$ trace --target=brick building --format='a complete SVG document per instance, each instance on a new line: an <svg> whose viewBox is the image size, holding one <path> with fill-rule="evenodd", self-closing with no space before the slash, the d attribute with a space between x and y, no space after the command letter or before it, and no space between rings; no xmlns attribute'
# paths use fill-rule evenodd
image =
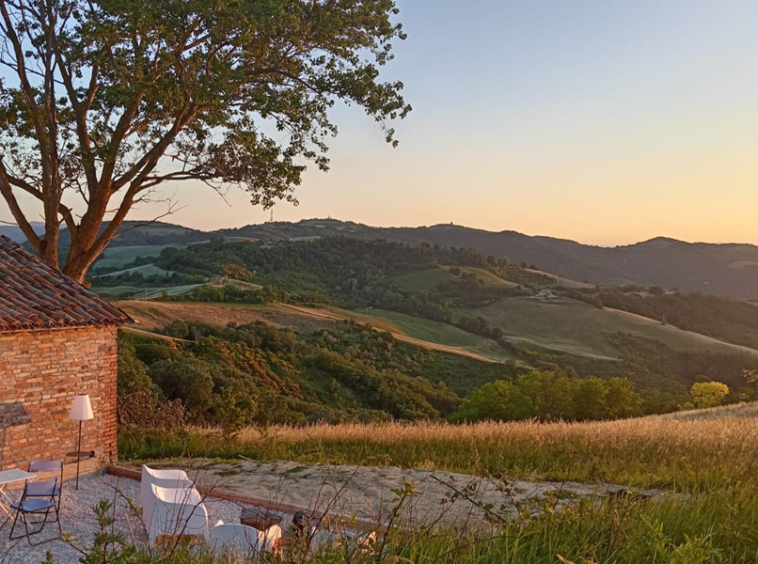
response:
<svg viewBox="0 0 758 564"><path fill-rule="evenodd" d="M45 265L33 254L0 234L0 469L25 468L30 459L55 459L70 463L77 448L77 424L67 418L76 393L89 393L95 418L84 423L82 451L94 451L94 457L82 461L82 471L99 466L117 458L116 425L117 332L119 325L132 321L127 315L54 269Z"/></svg>

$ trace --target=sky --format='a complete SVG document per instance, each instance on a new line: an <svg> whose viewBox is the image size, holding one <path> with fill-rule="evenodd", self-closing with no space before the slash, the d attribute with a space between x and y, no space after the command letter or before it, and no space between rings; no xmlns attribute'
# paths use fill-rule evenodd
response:
<svg viewBox="0 0 758 564"><path fill-rule="evenodd" d="M340 132L330 143L331 172L308 171L298 191L299 207L283 202L274 207L274 219L290 221L325 216L380 226L415 226L449 222L496 231L509 230L567 238L598 245L627 244L661 235L692 241L758 243L758 5L755 1L655 0L520 0L399 0L400 16L409 39L398 44L383 77L404 81L404 95L414 108L407 119L396 124L398 148L387 146L377 125L357 108L337 107L333 115ZM243 191L230 191L227 204L206 186L185 184L169 187L184 207L167 220L202 229L239 226L266 221L270 213L250 206ZM163 210L157 205L139 208L131 217L144 220ZM0 219L9 219L7 209L0 207Z"/></svg>

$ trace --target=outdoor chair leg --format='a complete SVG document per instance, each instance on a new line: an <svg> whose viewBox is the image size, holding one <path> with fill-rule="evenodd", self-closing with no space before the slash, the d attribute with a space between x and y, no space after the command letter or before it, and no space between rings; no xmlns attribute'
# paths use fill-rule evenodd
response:
<svg viewBox="0 0 758 564"><path fill-rule="evenodd" d="M30 546L34 546L33 545L31 541L31 535L35 533L34 532L30 532L29 527L28 519L26 514L22 512L21 516L25 529L25 536ZM17 537L20 538L22 537Z"/></svg>
<svg viewBox="0 0 758 564"><path fill-rule="evenodd" d="M55 509L56 517L55 521L59 530L59 538L62 537L62 532L60 520L59 508L57 506Z"/></svg>
<svg viewBox="0 0 758 564"><path fill-rule="evenodd" d="M38 530L29 530L29 521L26 514L21 512L21 510L17 510L9 537L9 540L17 540L26 537L28 544L33 547L50 542L59 538L62 536L62 530L56 509L56 516L59 532L59 536L36 543L32 542L31 537L42 532L49 516L50 508L48 508L45 512L43 519ZM14 537L13 533L20 513L21 515L21 519L24 525L25 534ZM55 509L54 504L52 509Z"/></svg>
<svg viewBox="0 0 758 564"><path fill-rule="evenodd" d="M44 529L44 527L48 519L50 509L47 509L39 529L27 534L27 540L30 546L38 546L57 539L60 535L59 536L44 540L38 543L32 543L31 536L41 533ZM60 530L60 524L59 526L59 532Z"/></svg>
<svg viewBox="0 0 758 564"><path fill-rule="evenodd" d="M15 513L9 537L10 540L16 540L13 536L13 535L18 518L20 512L21 511L17 509ZM20 538L22 537L18 537L16 538Z"/></svg>

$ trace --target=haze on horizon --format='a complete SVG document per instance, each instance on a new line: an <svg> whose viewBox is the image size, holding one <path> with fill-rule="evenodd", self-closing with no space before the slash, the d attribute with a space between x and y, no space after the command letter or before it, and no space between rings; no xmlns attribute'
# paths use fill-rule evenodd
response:
<svg viewBox="0 0 758 564"><path fill-rule="evenodd" d="M399 148L388 147L375 123L354 108L335 108L340 135L330 143L331 171L326 174L310 169L297 191L300 207L281 202L274 208L275 219L289 221L326 216L378 226L412 226L452 223L496 231L507 230L566 238L597 245L628 244L661 235L691 241L758 243L758 189L758 3L738 0L725 4L703 0L639 1L513 2L474 0L465 7L453 0L398 0L408 40L396 46L396 59L387 66L387 78L400 78L406 85L404 94L414 108L407 120L396 125ZM243 191L230 191L227 204L209 188L199 185L175 187L179 202L187 206L165 220L207 230L264 222L270 213L250 206ZM160 203L134 210L129 219L150 219L164 210ZM0 220L11 220L5 203L0 201Z"/></svg>

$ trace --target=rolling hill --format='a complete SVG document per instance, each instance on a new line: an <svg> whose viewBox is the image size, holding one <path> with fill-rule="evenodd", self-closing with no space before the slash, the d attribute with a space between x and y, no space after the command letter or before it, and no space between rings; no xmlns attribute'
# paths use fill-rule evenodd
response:
<svg viewBox="0 0 758 564"><path fill-rule="evenodd" d="M514 264L525 262L529 265L537 265L540 270L581 283L609 285L638 284L663 286L669 289L677 288L686 291L698 291L741 299L758 299L758 245L693 243L662 237L630 245L613 247L600 247L552 237L532 236L508 230L495 232L449 224L421 227L374 227L352 222L329 219L310 219L294 223L274 222L208 232L160 222L142 226L135 222L126 222L111 247L143 245L171 245L195 243L209 240L214 232L230 238L269 241L302 240L337 235L365 239L382 239L416 245L424 243L446 247L465 247L475 249L486 256L506 257ZM66 247L67 236L64 229L61 238L61 246Z"/></svg>
<svg viewBox="0 0 758 564"><path fill-rule="evenodd" d="M505 298L481 308L457 311L458 315L478 315L504 330L506 338L514 343L591 358L620 360L620 351L607 338L608 334L620 333L644 338L661 343L675 351L706 350L727 354L747 354L758 358L758 350L727 343L713 338L660 323L644 317L606 308L597 308L575 300L564 298L545 300L513 297Z"/></svg>
<svg viewBox="0 0 758 564"><path fill-rule="evenodd" d="M627 246L603 247L581 244L574 241L547 237L525 235L514 231L493 232L448 224L414 228L383 228L333 220L306 220L296 223L273 223L220 231L229 235L271 240L283 240L295 237L337 235L404 242L415 245L425 243L447 247L470 247L485 255L507 258L513 263L537 264L543 271L584 283L610 285L637 284L656 285L690 291L699 291L742 299L758 299L758 245L690 243L662 237Z"/></svg>
<svg viewBox="0 0 758 564"><path fill-rule="evenodd" d="M662 237L626 246L606 247L587 245L570 240L540 236L531 236L508 230L495 232L449 224L443 224L426 227L373 227L353 222L328 219L310 219L294 223L274 222L209 232L161 222L142 225L137 222L125 222L110 247L182 245L207 241L215 232L234 239L276 241L303 240L336 235L365 239L382 239L416 245L424 243L446 247L466 247L475 249L486 256L506 257L512 262L538 266L540 270L580 283L611 285L636 284L663 286L667 288L702 292L748 300L758 299L758 245L693 243ZM23 238L16 226L2 226L0 231L14 238ZM68 233L63 229L60 242L62 249L68 246Z"/></svg>
<svg viewBox="0 0 758 564"><path fill-rule="evenodd" d="M19 243L24 243L27 239L20 227L13 225L0 225L0 233ZM44 233L44 223L40 222L31 222L31 225L35 232L35 233L40 234Z"/></svg>
<svg viewBox="0 0 758 564"><path fill-rule="evenodd" d="M229 267L261 287L246 294L226 294L217 281L201 292L195 290L174 300L205 303L140 304L138 318L156 314L152 327L178 320L213 323L220 326L261 321L305 332L341 319L351 319L393 334L397 339L429 348L496 362L511 361L524 369L537 368L570 370L581 376L628 377L640 389L682 394L699 375L720 379L737 389L742 383L740 370L758 366L758 350L723 340L720 335L706 336L624 311L591 305L594 288L577 288L575 281L567 288L537 293L544 281L556 282L545 274L490 260L473 251L412 247L387 242L335 237L321 237L308 240L254 244L233 240L173 248L160 256L155 266L171 271L211 277ZM713 298L711 313L735 307L747 315L756 309L745 302ZM700 307L701 298L694 296L687 304ZM748 320L742 319L745 328L753 327Z"/></svg>
<svg viewBox="0 0 758 564"><path fill-rule="evenodd" d="M396 339L428 349L462 356L490 363L510 359L507 353L485 338L470 334L455 327L392 312L372 311L373 315L359 313L334 307L319 309L280 303L253 305L246 304L153 302L142 300L127 300L116 302L117 306L129 314L137 323L137 329L157 330L176 321L205 323L221 327L233 324L243 325L260 321L274 326L306 332L332 328L336 321L350 320L369 325L378 331L391 333Z"/></svg>

